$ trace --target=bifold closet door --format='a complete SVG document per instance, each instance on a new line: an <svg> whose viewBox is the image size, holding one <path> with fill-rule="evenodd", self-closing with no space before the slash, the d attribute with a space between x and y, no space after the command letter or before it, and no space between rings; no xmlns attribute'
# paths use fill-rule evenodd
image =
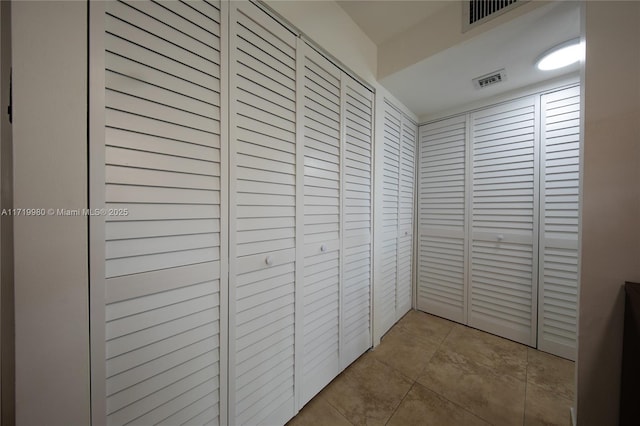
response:
<svg viewBox="0 0 640 426"><path fill-rule="evenodd" d="M302 396L301 405L305 404L335 377L340 373L340 285L341 261L340 226L341 220L340 197L342 188L341 181L341 71L334 65L305 43L300 43L303 54L303 107L304 181L304 276L302 316L303 328L302 381Z"/></svg>
<svg viewBox="0 0 640 426"><path fill-rule="evenodd" d="M466 248L465 203L466 143L467 132L466 123L466 116L459 116L420 127L419 140L418 254L417 309L459 322L466 323Z"/></svg>
<svg viewBox="0 0 640 426"><path fill-rule="evenodd" d="M380 308L381 326L380 335L384 333L412 307L412 297L413 219L416 164L416 146L417 126L397 108L386 99L384 100L383 121L382 177L382 220L380 244L380 287L381 295L377 302Z"/></svg>
<svg viewBox="0 0 640 426"><path fill-rule="evenodd" d="M523 99L472 113L470 117L471 150L471 226L468 325L532 346L536 343L538 228L538 174L537 165L538 129L536 117L536 97L528 97Z"/></svg>
<svg viewBox="0 0 640 426"><path fill-rule="evenodd" d="M578 86L542 95L541 100L541 200L539 293L538 348L566 358L575 359L576 354L577 312L579 190L580 128L580 88Z"/></svg>
<svg viewBox="0 0 640 426"><path fill-rule="evenodd" d="M383 112L384 128L383 138L384 144L383 152L382 185L382 228L380 266L381 273L380 288L382 295L379 299L380 313L382 330L381 335L391 328L396 321L397 286L398 280L398 241L400 186L400 155L402 140L402 113L385 99Z"/></svg>
<svg viewBox="0 0 640 426"><path fill-rule="evenodd" d="M371 309L372 301L371 287L372 281L372 150L373 93L349 76L343 73L342 78L342 114L343 118L342 135L343 139L342 150L343 166L341 171L344 188L342 196L343 215L342 220L343 239L342 260L341 333L342 339L341 368L348 366L372 345Z"/></svg>
<svg viewBox="0 0 640 426"><path fill-rule="evenodd" d="M229 369L229 424L283 424L295 414L294 383L294 323L297 267L296 258L296 167L296 49L297 37L251 2L230 2L230 19L230 193L229 338L230 342Z"/></svg>
<svg viewBox="0 0 640 426"><path fill-rule="evenodd" d="M396 321L409 311L412 305L413 269L413 248L415 197L416 151L417 125L407 117L403 115L399 162L399 194L397 270L396 301Z"/></svg>
<svg viewBox="0 0 640 426"><path fill-rule="evenodd" d="M105 246L105 364L106 394L106 409L106 424L224 424L224 383L224 342L225 316L220 313L224 278L221 274L221 255L226 249L224 228L228 225L221 217L221 192L226 184L220 163L225 149L221 142L221 78L221 39L219 2L136 2L106 2L104 45L105 75L105 206L115 213L104 218ZM95 371L102 372L102 366L94 366Z"/></svg>

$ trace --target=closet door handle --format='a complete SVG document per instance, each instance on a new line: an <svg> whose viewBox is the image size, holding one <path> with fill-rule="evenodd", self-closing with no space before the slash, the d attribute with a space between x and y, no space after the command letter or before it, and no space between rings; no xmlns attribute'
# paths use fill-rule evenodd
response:
<svg viewBox="0 0 640 426"><path fill-rule="evenodd" d="M500 234L497 236L497 240L499 241L503 241L504 239L504 235Z"/></svg>
<svg viewBox="0 0 640 426"><path fill-rule="evenodd" d="M267 256L265 259L265 264L270 266L273 265L273 260L272 256Z"/></svg>
<svg viewBox="0 0 640 426"><path fill-rule="evenodd" d="M405 231L404 235L407 236L408 236L408 231Z"/></svg>
<svg viewBox="0 0 640 426"><path fill-rule="evenodd" d="M326 244L322 244L320 247L320 251L322 252L326 252L327 248Z"/></svg>

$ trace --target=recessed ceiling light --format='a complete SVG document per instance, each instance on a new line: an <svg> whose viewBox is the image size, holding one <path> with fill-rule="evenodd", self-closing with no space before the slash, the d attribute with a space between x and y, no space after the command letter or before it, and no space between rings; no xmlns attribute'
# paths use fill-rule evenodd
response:
<svg viewBox="0 0 640 426"><path fill-rule="evenodd" d="M556 46L546 52L536 61L536 65L539 70L548 71L565 67L575 63L583 59L584 53L584 47L579 39L574 39Z"/></svg>

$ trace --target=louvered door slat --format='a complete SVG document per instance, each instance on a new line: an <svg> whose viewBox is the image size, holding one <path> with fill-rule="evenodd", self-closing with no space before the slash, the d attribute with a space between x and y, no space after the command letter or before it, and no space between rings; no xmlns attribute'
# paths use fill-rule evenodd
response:
<svg viewBox="0 0 640 426"><path fill-rule="evenodd" d="M396 296L396 321L400 318L411 308L412 302L413 265L414 201L416 166L416 149L417 127L407 116L403 115L402 128L402 136L400 154L399 197L398 224L398 266Z"/></svg>
<svg viewBox="0 0 640 426"><path fill-rule="evenodd" d="M579 189L580 129L579 124L580 114L580 88L576 86L541 96L541 200L539 293L539 313L538 348L570 359L576 358L577 309L578 249ZM561 127L563 131L554 130Z"/></svg>
<svg viewBox="0 0 640 426"><path fill-rule="evenodd" d="M372 342L371 327L371 316L372 224L372 206L370 197L372 181L371 159L372 153L372 93L343 72L341 94L343 117L342 125L343 143L342 157L344 161L343 165L342 182L345 188L342 195L343 217L343 257L341 309L341 324L342 352L340 356L341 369L346 367L369 348ZM354 154L351 147L357 147L364 150L366 161ZM363 199L362 192L370 196ZM357 123L365 123L366 127Z"/></svg>
<svg viewBox="0 0 640 426"><path fill-rule="evenodd" d="M418 213L419 240L418 245L418 272L417 299L418 309L460 322L466 322L466 300L465 277L466 260L465 217L466 116L460 116L420 127L419 142L419 190Z"/></svg>
<svg viewBox="0 0 640 426"><path fill-rule="evenodd" d="M302 397L301 404L305 404L335 377L340 371L339 345L340 285L340 167L342 163L340 156L340 103L341 71L307 44L302 44L304 97L303 104L304 184L304 262L303 317L302 380ZM336 209L326 209L327 205Z"/></svg>
<svg viewBox="0 0 640 426"><path fill-rule="evenodd" d="M231 3L231 120L230 208L233 221L230 231L230 377L229 391L231 424L266 424L285 423L294 413L294 342L296 218L296 114L295 50L296 37L251 3Z"/></svg>
<svg viewBox="0 0 640 426"><path fill-rule="evenodd" d="M380 268L381 278L379 286L380 295L378 302L381 325L381 336L396 322L397 287L398 281L398 242L399 220L400 178L400 161L403 126L403 117L401 112L386 99L384 105L384 112L383 137L384 143L382 153L382 186L381 190L382 202L382 222L380 244L381 255L380 260Z"/></svg>
<svg viewBox="0 0 640 426"><path fill-rule="evenodd" d="M471 189L470 294L468 313L469 325L530 345L535 344L537 263L537 197L538 191L536 106L533 96L521 100L490 108L471 114L470 118L472 151Z"/></svg>
<svg viewBox="0 0 640 426"><path fill-rule="evenodd" d="M106 406L107 424L178 424L201 415L203 422L220 423L220 353L221 289L220 258L223 247L220 208L222 186L220 122L220 7L217 2L196 5L202 10L195 17L193 8L177 6L171 13L167 2L107 2L105 21L105 118L105 199L107 208L128 210L128 215L105 217L105 268ZM201 24L212 29L204 34Z"/></svg>

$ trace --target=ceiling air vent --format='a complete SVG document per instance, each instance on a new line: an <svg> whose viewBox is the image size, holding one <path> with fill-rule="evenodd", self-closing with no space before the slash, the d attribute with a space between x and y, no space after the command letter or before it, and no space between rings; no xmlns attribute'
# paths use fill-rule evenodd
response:
<svg viewBox="0 0 640 426"><path fill-rule="evenodd" d="M495 71L491 73L473 79L473 83L476 88L480 89L503 82L506 78L505 69L500 69L502 70Z"/></svg>
<svg viewBox="0 0 640 426"><path fill-rule="evenodd" d="M474 27L506 12L528 1L529 0L463 0L463 33Z"/></svg>

